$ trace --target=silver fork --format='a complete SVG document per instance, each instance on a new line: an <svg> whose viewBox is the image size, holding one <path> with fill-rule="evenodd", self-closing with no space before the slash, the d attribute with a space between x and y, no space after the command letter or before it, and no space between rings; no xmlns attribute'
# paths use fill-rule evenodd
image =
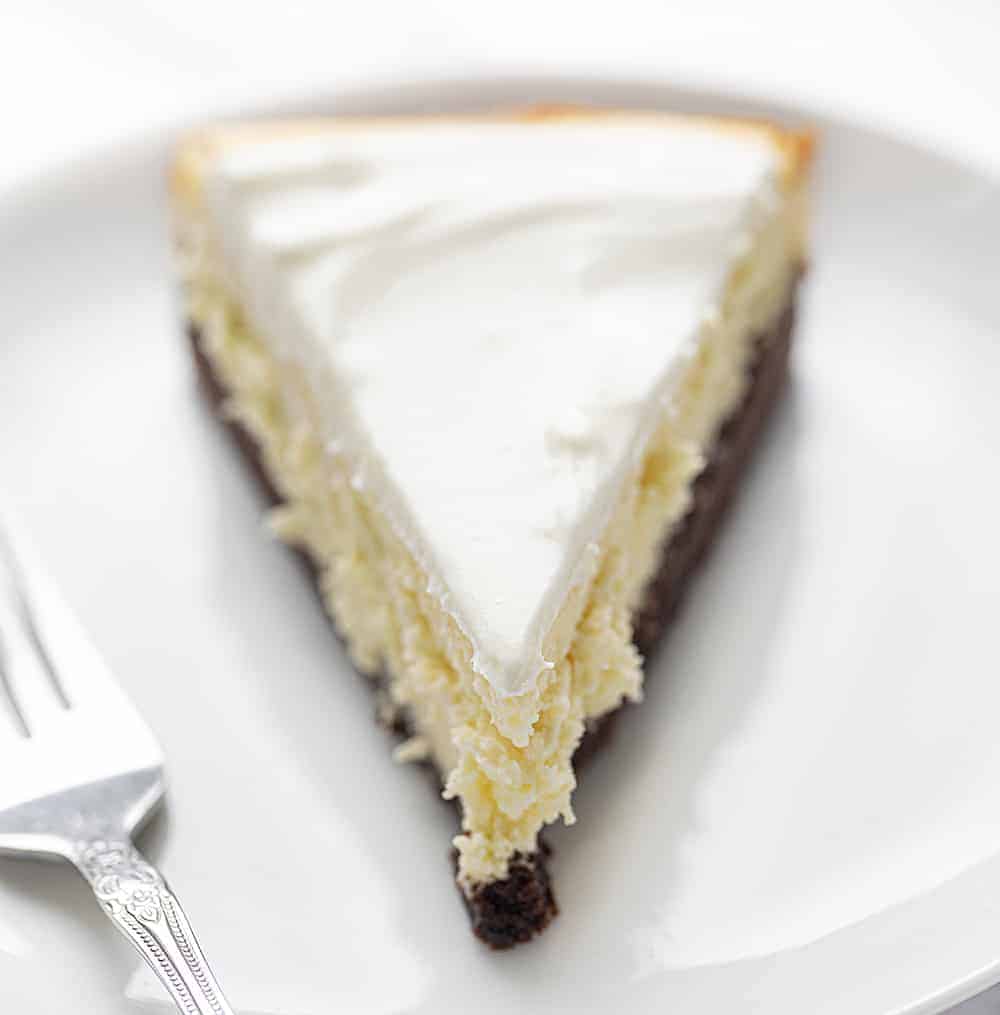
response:
<svg viewBox="0 0 1000 1015"><path fill-rule="evenodd" d="M104 911L151 967L184 1015L232 1015L232 1011L207 963L180 904L159 872L136 849L131 839L164 797L163 755L151 731L123 693L8 516L0 515L0 853L71 861L89 883Z"/></svg>

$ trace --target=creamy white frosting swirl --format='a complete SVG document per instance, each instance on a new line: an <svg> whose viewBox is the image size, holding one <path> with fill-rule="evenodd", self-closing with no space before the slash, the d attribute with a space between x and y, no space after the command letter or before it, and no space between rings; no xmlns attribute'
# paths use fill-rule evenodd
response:
<svg viewBox="0 0 1000 1015"><path fill-rule="evenodd" d="M474 666L501 694L518 693L552 662L542 658L543 641L568 592L596 563L600 533L651 432L669 409L680 372L719 305L727 277L772 207L779 160L765 137L691 122L597 123L475 123L383 127L238 148L219 161L207 190L229 282L277 357L305 368L330 448L350 461L354 483L371 494L429 577L431 588L474 646Z"/></svg>

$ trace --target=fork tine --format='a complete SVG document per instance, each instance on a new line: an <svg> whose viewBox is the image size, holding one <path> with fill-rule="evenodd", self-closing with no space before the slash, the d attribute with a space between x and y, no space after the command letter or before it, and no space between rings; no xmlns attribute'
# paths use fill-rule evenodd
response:
<svg viewBox="0 0 1000 1015"><path fill-rule="evenodd" d="M15 698L11 672L13 664L13 654L7 638L4 633L4 626L0 622L0 713L4 713L4 719L9 718L14 731L27 739L29 732L25 718ZM3 744L3 736L7 731L4 721L0 719L0 744Z"/></svg>
<svg viewBox="0 0 1000 1015"><path fill-rule="evenodd" d="M9 649L12 658L7 660L8 666L26 670L28 657L41 668L41 673L62 706L68 708L70 704L50 651L39 625L28 582L28 568L23 556L25 551L23 539L18 539L8 513L0 502L0 580L5 586L11 610L6 619L7 639L12 643ZM8 673L4 676L7 683L12 683L17 677ZM34 690L22 692L34 698ZM20 707L23 718L25 706Z"/></svg>
<svg viewBox="0 0 1000 1015"><path fill-rule="evenodd" d="M0 636L3 642L3 659L4 683L24 731L30 736L36 735L64 706L51 684L44 664L38 654L34 641L18 616L11 609L0 606Z"/></svg>
<svg viewBox="0 0 1000 1015"><path fill-rule="evenodd" d="M101 714L110 723L112 718L148 732L148 728L113 676L54 583L39 563L29 540L0 500L0 585L2 581L3 562L6 556L8 574L16 584L17 598L28 623L21 628L30 641L47 677L58 704L77 713L82 709Z"/></svg>

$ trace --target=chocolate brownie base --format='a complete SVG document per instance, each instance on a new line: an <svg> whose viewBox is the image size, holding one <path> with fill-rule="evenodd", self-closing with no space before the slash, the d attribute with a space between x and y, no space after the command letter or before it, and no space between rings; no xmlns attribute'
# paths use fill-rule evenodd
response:
<svg viewBox="0 0 1000 1015"><path fill-rule="evenodd" d="M663 550L659 569L649 584L635 619L635 643L648 661L679 605L689 578L709 548L751 456L751 451L786 380L795 309L794 290L784 311L773 327L757 338L744 399L719 432L707 464L694 483L692 505ZM535 854L513 858L507 878L478 886L465 899L475 934L493 948L503 949L531 939L558 913L547 865L550 850L542 843ZM621 708L589 724L573 760L576 767L589 758L604 741ZM187 328L204 388L214 405L222 402L226 393L201 349L196 325ZM276 501L277 494L265 472L254 439L237 421L226 420L238 443L270 497ZM400 732L406 732L405 720L394 727Z"/></svg>
<svg viewBox="0 0 1000 1015"><path fill-rule="evenodd" d="M707 552L748 463L758 437L786 381L795 309L794 294L774 327L757 339L746 392L739 407L721 428L705 468L699 475L692 490L692 505L663 550L659 568L648 585L635 619L634 641L648 663L678 607L689 578ZM525 941L542 930L558 912L548 870L549 849L543 843L532 857L517 856L506 879L477 887L466 901L475 934L492 947L504 949ZM608 739L613 724L622 713L622 707L590 723L573 759L577 771Z"/></svg>
<svg viewBox="0 0 1000 1015"><path fill-rule="evenodd" d="M678 606L688 578L704 556L734 495L760 433L787 380L790 348L795 316L794 291L783 312L770 330L756 339L753 358L748 367L748 384L741 403L720 429L705 467L693 484L691 506L663 551L659 568L645 590L635 621L634 642L647 661L651 657Z"/></svg>

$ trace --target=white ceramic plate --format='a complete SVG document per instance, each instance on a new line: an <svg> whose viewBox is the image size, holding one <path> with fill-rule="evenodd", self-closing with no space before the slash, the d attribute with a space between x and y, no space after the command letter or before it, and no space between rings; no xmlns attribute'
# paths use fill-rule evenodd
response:
<svg viewBox="0 0 1000 1015"><path fill-rule="evenodd" d="M511 954L490 954L472 938L450 875L453 811L436 802L423 772L394 765L366 686L351 672L296 561L261 531L261 499L225 435L200 401L175 313L162 188L168 138L156 136L29 183L0 203L0 483L20 508L55 576L166 746L172 780L170 806L145 843L177 887L238 1009L299 1015L577 1010L809 1013L931 1011L970 994L1000 976L1000 640L997 636L1000 387L1000 182L902 143L836 122L821 122L825 135L818 169L814 257L798 337L794 386L767 438L733 516L649 680L646 706L628 715L577 794L578 825L552 835L561 916L540 940ZM0 863L0 1009L21 1015L130 1012L157 992L68 869ZM413 89L339 100L339 109L438 107L552 96L692 108L739 108L731 101L638 88L520 84Z"/></svg>

